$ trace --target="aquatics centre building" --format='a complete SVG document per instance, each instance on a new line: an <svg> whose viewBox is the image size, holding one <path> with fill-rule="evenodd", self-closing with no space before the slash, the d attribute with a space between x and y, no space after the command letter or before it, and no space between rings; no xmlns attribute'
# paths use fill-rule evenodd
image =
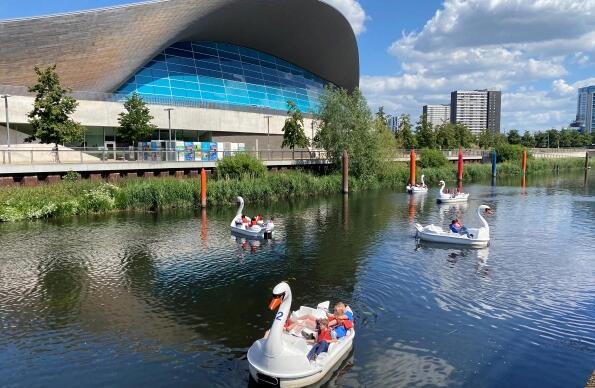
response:
<svg viewBox="0 0 595 388"><path fill-rule="evenodd" d="M311 114L316 111L320 94L327 83L351 90L359 84L359 60L357 43L351 27L343 15L329 4L316 0L161 0L73 13L0 21L0 95L10 95L7 99L11 144L15 146L31 133L27 116L35 101L26 88L36 82L34 67L56 65L62 84L72 90L80 105L72 117L87 128L84 143L72 146L99 147L119 147L117 134L118 114L123 111L123 100L133 93L139 93L149 105L159 130L154 133L153 139L167 139L171 136L180 141L242 142L249 149L280 149L288 99L292 101L306 114L305 126L308 137L314 133ZM4 102L0 99L0 148L8 143Z"/></svg>

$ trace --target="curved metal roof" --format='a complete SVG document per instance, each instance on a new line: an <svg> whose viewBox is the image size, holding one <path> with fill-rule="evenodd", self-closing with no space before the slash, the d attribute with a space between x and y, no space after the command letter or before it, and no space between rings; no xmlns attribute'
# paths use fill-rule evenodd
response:
<svg viewBox="0 0 595 388"><path fill-rule="evenodd" d="M347 20L334 8L317 0L164 0L81 12L0 22L0 85L30 85L35 82L33 66L56 64L63 84L76 90L112 92L137 70L162 50L175 42L210 40L230 43L255 49L282 58L340 86L351 90L359 84L359 56L355 36Z"/></svg>

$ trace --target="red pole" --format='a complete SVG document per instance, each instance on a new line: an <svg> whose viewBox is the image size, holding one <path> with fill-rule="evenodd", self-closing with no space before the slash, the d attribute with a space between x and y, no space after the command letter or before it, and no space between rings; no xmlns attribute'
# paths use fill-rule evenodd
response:
<svg viewBox="0 0 595 388"><path fill-rule="evenodd" d="M415 185L416 179L416 154L414 150L412 148L410 155L410 173L409 182L411 185Z"/></svg>
<svg viewBox="0 0 595 388"><path fill-rule="evenodd" d="M463 153L461 149L459 149L458 158L458 173L457 178L460 182L463 178Z"/></svg>
<svg viewBox="0 0 595 388"><path fill-rule="evenodd" d="M202 208L206 208L207 204L207 178L206 171L203 167L201 170L201 206Z"/></svg>
<svg viewBox="0 0 595 388"><path fill-rule="evenodd" d="M526 172L527 162L527 158L526 151L527 150L523 149L522 156L522 168L523 176Z"/></svg>

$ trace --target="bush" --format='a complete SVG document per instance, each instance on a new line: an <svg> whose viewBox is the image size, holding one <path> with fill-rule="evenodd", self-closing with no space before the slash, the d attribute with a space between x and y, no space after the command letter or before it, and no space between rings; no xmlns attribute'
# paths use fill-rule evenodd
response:
<svg viewBox="0 0 595 388"><path fill-rule="evenodd" d="M447 165L448 161L444 155L440 150L432 149L423 149L421 152L421 156L419 162L418 160L418 165L422 168L432 168L441 167Z"/></svg>
<svg viewBox="0 0 595 388"><path fill-rule="evenodd" d="M237 154L231 157L227 157L217 163L217 167L215 171L216 177L220 179L260 178L264 177L267 169L262 162L254 157L247 154Z"/></svg>
<svg viewBox="0 0 595 388"><path fill-rule="evenodd" d="M81 174L80 174L77 172L70 170L72 171L68 171L68 173L64 175L63 180L69 182L75 182L81 179Z"/></svg>
<svg viewBox="0 0 595 388"><path fill-rule="evenodd" d="M503 144L498 144L495 148L497 155L497 162L499 163L509 161L521 160L522 156L523 147L521 145ZM530 157L530 153L527 151L527 157Z"/></svg>

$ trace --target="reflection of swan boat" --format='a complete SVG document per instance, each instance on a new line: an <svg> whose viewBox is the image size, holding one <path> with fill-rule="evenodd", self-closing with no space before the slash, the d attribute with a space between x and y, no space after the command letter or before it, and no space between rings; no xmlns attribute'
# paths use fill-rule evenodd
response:
<svg viewBox="0 0 595 388"><path fill-rule="evenodd" d="M309 361L307 355L312 346L307 343L304 337L292 335L284 331L284 326L290 312L292 297L289 285L282 281L273 290L273 300L269 307L273 310L279 307L267 338L260 339L254 342L248 351L247 357L249 362L250 373L256 382L285 387L302 387L320 382L328 373L336 368L349 354L355 335L355 329L348 330L347 335L336 342L330 344L328 351L320 354L315 361ZM312 315L321 318L326 318L326 308L328 308L328 302L318 304L317 309L301 306L298 311L294 312L295 316Z"/></svg>
<svg viewBox="0 0 595 388"><path fill-rule="evenodd" d="M459 192L455 193L444 193L445 183L442 179L439 183L440 185L439 195L437 199L437 203L447 203L464 202L468 200L469 194L467 193L463 193Z"/></svg>
<svg viewBox="0 0 595 388"><path fill-rule="evenodd" d="M424 179L425 176L422 173L421 178L421 185L409 184L406 187L407 193L426 193L428 190L428 186L425 184Z"/></svg>
<svg viewBox="0 0 595 388"><path fill-rule="evenodd" d="M474 237L469 237L466 235L453 232L449 230L445 231L442 227L434 225L423 226L419 224L415 225L417 232L417 237L422 240L439 243L449 244L464 245L474 247L484 247L488 245L490 240L489 226L487 222L483 217L481 213L482 209L489 213L490 209L487 205L482 205L478 207L477 212L478 216L482 222L483 226L479 228L468 228L468 232Z"/></svg>
<svg viewBox="0 0 595 388"><path fill-rule="evenodd" d="M264 222L262 225L256 225L250 226L242 222L242 213L244 206L244 201L242 197L238 196L237 201L239 205L236 215L230 224L231 230L234 235L256 238L261 238L265 236L265 233L272 233L274 229L274 223L271 221Z"/></svg>

